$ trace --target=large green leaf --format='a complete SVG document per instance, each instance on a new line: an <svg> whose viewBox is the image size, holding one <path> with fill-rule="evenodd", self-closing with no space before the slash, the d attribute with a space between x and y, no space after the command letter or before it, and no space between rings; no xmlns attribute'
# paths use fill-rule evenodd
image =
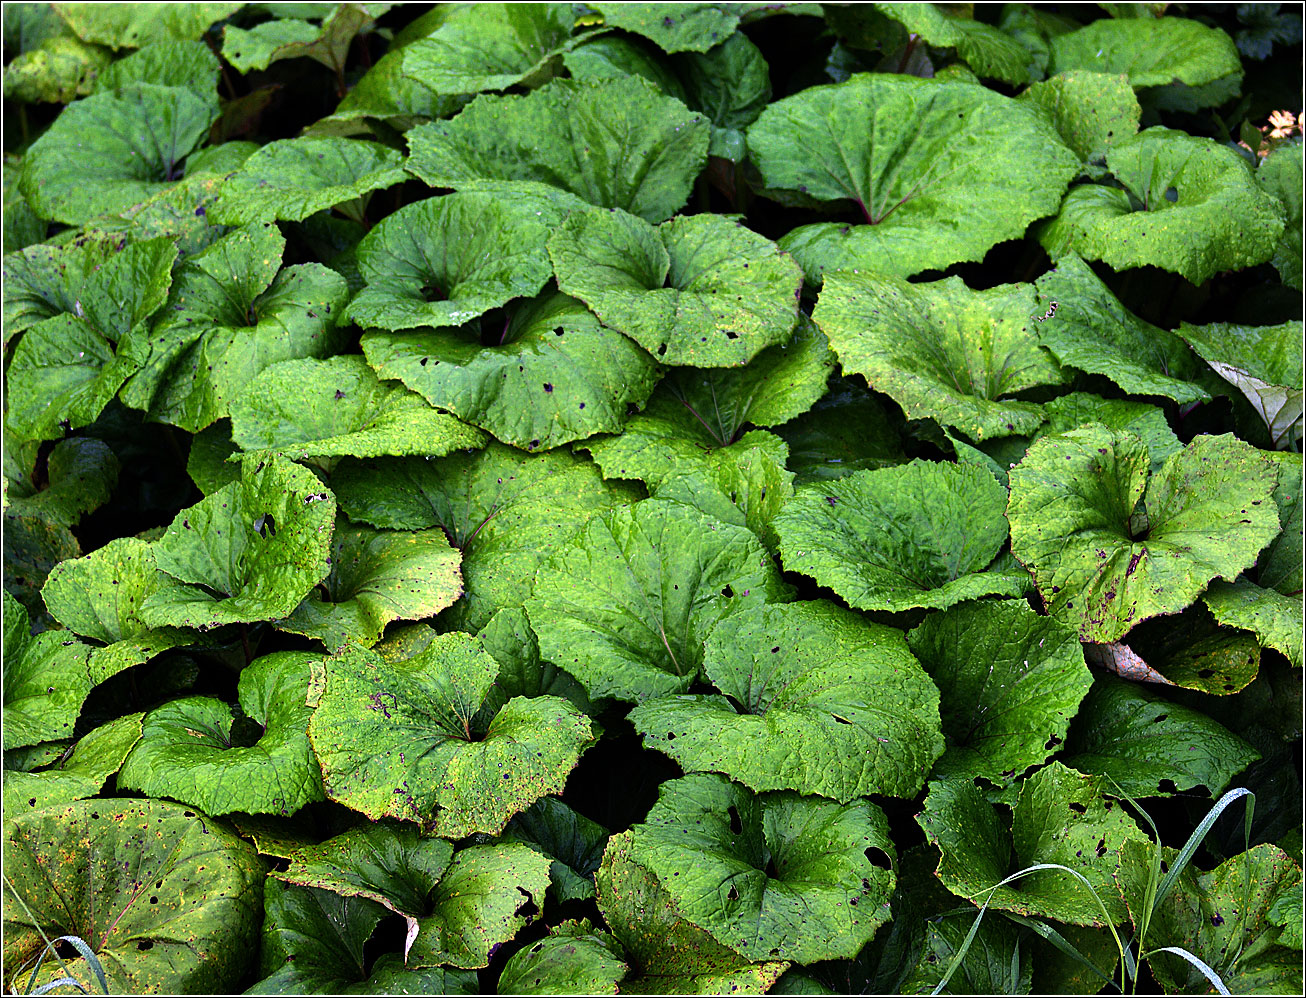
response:
<svg viewBox="0 0 1306 998"><path fill-rule="evenodd" d="M343 80L346 60L356 35L368 32L374 25L376 19L389 9L392 4L347 2L323 7L304 9L313 19L322 18L319 26L305 17L281 17L246 30L228 24L223 31L223 56L240 72L266 68L277 61L303 57L310 58L336 73L338 79Z"/></svg>
<svg viewBox="0 0 1306 998"><path fill-rule="evenodd" d="M252 847L211 819L173 803L149 800L82 800L64 807L17 815L5 821L5 877L14 889L4 891L4 955L6 968L15 968L44 949L46 939L67 934L83 938L101 962L111 993L223 993L239 983L251 961L262 902L263 867ZM85 960L68 957L65 962L85 994L101 990ZM58 961L46 960L37 984L64 976Z"/></svg>
<svg viewBox="0 0 1306 998"><path fill-rule="evenodd" d="M873 793L904 797L915 794L944 746L938 724L938 692L908 650L900 632L823 601L747 608L721 620L705 645L704 672L723 695L680 695L645 701L628 716L647 744L673 757L686 772L709 771L723 773L757 791L788 789L847 802Z"/></svg>
<svg viewBox="0 0 1306 998"><path fill-rule="evenodd" d="M3 772L3 808L7 818L22 812L47 808L97 796L101 791L107 778L117 771L141 735L142 713L120 716L92 730L62 752L51 766L33 771L21 771L5 768ZM6 759L6 767L15 754Z"/></svg>
<svg viewBox="0 0 1306 998"><path fill-rule="evenodd" d="M491 328L485 319L456 328L397 333L368 332L361 339L365 356L381 377L396 378L431 402L492 433L497 439L528 451L547 449L599 433L620 430L630 405L643 405L658 378L658 365L632 341L603 325L579 301L554 292L516 306L501 327Z"/></svg>
<svg viewBox="0 0 1306 998"><path fill-rule="evenodd" d="M503 90L520 83L528 85L548 78L552 60L576 43L570 36L577 16L572 5L559 3L537 4L487 3L450 11L438 29L404 47L402 66L404 75L438 94L474 94L484 91Z"/></svg>
<svg viewBox="0 0 1306 998"><path fill-rule="evenodd" d="M129 243L99 235L64 245L38 244L5 256L3 263L4 334L6 341L19 332L53 317L76 317L102 338L114 343L164 305L171 281L170 270L178 255L170 240L152 239Z"/></svg>
<svg viewBox="0 0 1306 998"><path fill-rule="evenodd" d="M151 196L181 176L183 160L201 144L218 115L216 103L202 98L189 88L137 84L119 91L96 94L69 105L26 153L20 185L26 199L42 217L78 226L99 215L121 211Z"/></svg>
<svg viewBox="0 0 1306 998"><path fill-rule="evenodd" d="M594 876L600 864L609 837L606 829L573 810L556 797L544 797L513 818L503 833L502 840L523 842L550 857L551 897L559 902L592 899L595 894Z"/></svg>
<svg viewBox="0 0 1306 998"><path fill-rule="evenodd" d="M594 7L603 17L605 24L649 38L665 51L671 53L686 51L706 52L732 35L739 22L739 13L730 4L708 3L688 3L669 6L661 3L595 3Z"/></svg>
<svg viewBox="0 0 1306 998"><path fill-rule="evenodd" d="M301 220L315 213L367 196L370 192L390 187L407 179L401 165L404 156L397 150L372 142L329 137L276 140L261 147L234 173L226 178L211 213L215 222L235 225L279 219Z"/></svg>
<svg viewBox="0 0 1306 998"><path fill-rule="evenodd" d="M45 482L43 487L27 495L22 494L26 489L11 482L8 510L12 516L35 518L67 527L76 526L85 514L95 511L107 502L118 483L121 464L112 449L102 441L91 437L72 437L59 441L48 453L45 463Z"/></svg>
<svg viewBox="0 0 1306 998"><path fill-rule="evenodd" d="M594 927L587 920L575 921L568 920L553 928L545 938L519 951L509 958L500 977L498 988L500 994L618 994L618 984L627 971L623 950L610 933Z"/></svg>
<svg viewBox="0 0 1306 998"><path fill-rule="evenodd" d="M1302 321L1291 321L1277 326L1253 326L1225 323L1197 326L1181 323L1178 333L1221 377L1239 389L1265 421L1276 447L1301 437L1304 400L1302 343L1303 327Z"/></svg>
<svg viewBox="0 0 1306 998"><path fill-rule="evenodd" d="M1101 160L1114 145L1138 131L1141 109L1125 74L1104 72L1095 67L1062 71L1048 80L1033 83L1021 97L1047 112L1064 143L1077 153L1086 165Z"/></svg>
<svg viewBox="0 0 1306 998"><path fill-rule="evenodd" d="M560 793L580 754L592 742L590 722L567 701L551 696L511 699L480 729L472 725L499 671L499 665L471 636L458 632L438 636L411 660L393 664L362 648L352 648L326 662L325 688L308 727L329 797L375 818L390 816L423 823L445 837L459 838L477 831L497 835L512 816L548 793Z"/></svg>
<svg viewBox="0 0 1306 998"><path fill-rule="evenodd" d="M591 696L635 701L686 690L700 672L706 638L721 619L750 605L785 601L792 593L759 541L747 529L717 521L683 504L654 499L598 513L538 567L533 593L524 603L544 658L562 666L583 683Z"/></svg>
<svg viewBox="0 0 1306 998"><path fill-rule="evenodd" d="M4 98L26 103L42 101L66 104L93 91L98 74L109 66L112 57L108 50L100 46L85 43L68 30L42 40L37 47L24 49L4 66ZM50 17L57 26L63 27L61 20L50 10ZM13 38L7 29L6 38Z"/></svg>
<svg viewBox="0 0 1306 998"><path fill-rule="evenodd" d="M154 547L156 566L169 577L140 605L139 616L150 627L177 626L207 629L229 623L259 621L287 616L317 583L326 578L336 503L313 474L281 457L269 457L251 468L254 459L247 459L240 481L231 483L178 514Z"/></svg>
<svg viewBox="0 0 1306 998"><path fill-rule="evenodd" d="M418 917L427 914L427 897L449 865L454 851L452 845L443 839L422 837L414 827L388 822L375 822L353 828L324 842L290 851L288 868L273 875L283 882L329 891L343 896L368 898L404 917L407 927L404 949L405 959L420 929Z"/></svg>
<svg viewBox="0 0 1306 998"><path fill-rule="evenodd" d="M91 648L68 638L69 632L45 631L33 637L30 632L28 613L6 588L3 593L4 642L3 701L4 714L3 745L5 751L46 741L69 737L91 685L87 664Z"/></svg>
<svg viewBox="0 0 1306 998"><path fill-rule="evenodd" d="M1177 946L1202 957L1233 994L1293 994L1302 989L1301 951L1289 945L1288 933L1275 922L1274 905L1287 893L1300 890L1302 874L1300 866L1274 844L1262 843L1245 853L1230 857L1210 872L1199 872L1189 866L1152 916L1148 936L1150 947ZM1209 991L1209 981L1186 960L1160 952L1149 960L1149 967L1169 993ZM1141 914L1151 859L1151 850L1134 841L1125 848L1118 876L1132 911Z"/></svg>
<svg viewBox="0 0 1306 998"><path fill-rule="evenodd" d="M495 191L506 181L524 181L563 189L597 206L622 208L652 223L662 222L683 206L706 158L709 123L673 98L663 96L641 78L586 83L558 79L525 96L479 96L452 121L423 124L408 132L411 156L407 167L429 185L464 190L477 189Z"/></svg>
<svg viewBox="0 0 1306 998"><path fill-rule="evenodd" d="M1220 624L1252 631L1263 646L1273 648L1285 655L1294 666L1300 668L1306 660L1303 650L1303 626L1306 621L1301 593L1285 595L1275 590L1262 588L1244 579L1232 582L1214 582L1202 598Z"/></svg>
<svg viewBox="0 0 1306 998"><path fill-rule="evenodd" d="M997 79L1014 86L1030 82L1029 53L1019 42L991 25L976 20L969 16L948 16L932 4L908 3L876 3L877 11L901 23L913 38L918 37L933 47L954 49L980 77Z"/></svg>
<svg viewBox="0 0 1306 998"><path fill-rule="evenodd" d="M262 930L260 972L265 976L245 993L254 994L306 995L311 994L476 994L478 990L475 973L430 966L406 967L400 953L384 953L372 963L364 950L387 910L383 906L365 897L343 896L328 890L288 885L270 878L265 887L265 911Z"/></svg>
<svg viewBox="0 0 1306 998"><path fill-rule="evenodd" d="M685 916L723 944L751 960L791 960L803 963L854 956L889 917L888 900L895 880L890 868L894 852L883 811L865 799L844 805L787 791L756 796L716 774L695 774L663 784L659 798L645 821L631 830L631 857L654 874Z"/></svg>
<svg viewBox="0 0 1306 998"><path fill-rule="evenodd" d="M172 87L189 87L200 97L214 102L222 66L217 57L204 42L197 40L158 41L110 64L95 80L94 87L96 91L119 90L141 82Z"/></svg>
<svg viewBox="0 0 1306 998"><path fill-rule="evenodd" d="M1026 585L1021 572L983 572L1006 542L1007 525L1002 513L1007 494L991 475L977 468L917 460L908 465L857 472L844 478L801 488L774 521L785 568L808 576L829 587L858 609L900 610L915 607L941 608L982 595L1021 596Z"/></svg>
<svg viewBox="0 0 1306 998"><path fill-rule="evenodd" d="M123 48L145 48L159 42L192 40L200 38L211 26L235 13L243 4L226 2L191 3L177 6L167 5L156 7L148 5L81 3L68 2L59 4L58 12L75 33L85 41L109 46L115 50Z"/></svg>
<svg viewBox="0 0 1306 998"><path fill-rule="evenodd" d="M315 655L304 652L277 652L255 660L241 672L238 688L239 712L216 698L194 697L172 701L146 714L141 739L122 767L117 780L122 787L140 790L150 796L172 798L217 815L231 812L292 814L309 802L324 800L321 777L305 732L312 710L304 705Z"/></svg>
<svg viewBox="0 0 1306 998"><path fill-rule="evenodd" d="M1053 618L1037 615L1022 601L1000 602L970 602L930 616L908 635L911 649L940 690L943 732L949 746L938 766L939 773L986 778L996 783L1008 781L1048 759L1066 737L1068 727L1092 682L1076 633Z"/></svg>
<svg viewBox="0 0 1306 998"><path fill-rule="evenodd" d="M360 271L368 286L350 303L348 317L360 325L394 330L462 324L514 298L536 295L553 273L544 244L559 215L546 199L521 190L508 196L479 192L455 193L410 204L384 219L360 241L357 252Z"/></svg>
<svg viewBox="0 0 1306 998"><path fill-rule="evenodd" d="M1077 628L1082 640L1104 643L1120 639L1136 622L1160 614L1177 612L1192 603L1215 577L1233 580L1279 532L1278 512L1272 498L1277 469L1255 449L1230 435L1197 437L1148 480L1149 453L1139 437L1093 424L1037 440L1010 474L1012 553L1031 570L1047 608Z"/></svg>
<svg viewBox="0 0 1306 998"><path fill-rule="evenodd" d="M1012 814L1010 830L969 778L953 778L931 782L923 812L916 818L929 840L943 852L936 875L951 892L997 909L1050 918L1076 925L1104 925L1103 912L1083 881L1062 870L1041 869L1005 886L990 890L1013 871L1011 856L1014 846L1016 870L1043 863L1064 865L1083 876L1101 901L1110 922L1117 925L1127 917L1124 901L1112 878L1122 847L1129 839L1147 841L1139 828L1116 802L1100 795L1101 779L1083 776L1054 761L1023 782Z"/></svg>
<svg viewBox="0 0 1306 998"><path fill-rule="evenodd" d="M621 985L625 993L677 994L726 994L742 991L763 993L790 965L783 961L751 963L685 918L658 877L632 856L633 830L612 837L597 876L599 908L612 931L624 946L632 972Z"/></svg>
<svg viewBox="0 0 1306 998"><path fill-rule="evenodd" d="M1031 285L1004 285L984 291L971 292L958 277L921 285L868 273L841 273L828 276L813 317L828 337L845 374L864 374L870 385L897 400L909 418L931 417L976 439L1032 432L1044 419L1037 405L1006 398L1031 387L1062 383L1061 373L1049 354L1039 346L1033 330L1036 307Z"/></svg>
<svg viewBox="0 0 1306 998"><path fill-rule="evenodd" d="M463 594L459 553L451 547L443 531L378 531L365 526L338 522L332 538L329 573L321 584L324 592L310 594L290 616L276 623L279 629L320 639L332 653L350 643L373 646L391 621L430 617L452 605Z"/></svg>
<svg viewBox="0 0 1306 998"><path fill-rule="evenodd" d="M1245 161L1237 152L1208 139L1157 126L1118 142L1107 152L1107 167L1120 186L1084 185L1070 190L1057 217L1043 227L1038 238L1049 254L1057 260L1072 252L1089 259L1100 260L1117 270L1150 265L1179 274L1198 285L1220 271L1241 269L1271 260L1283 229L1283 207L1276 198L1261 191Z"/></svg>
<svg viewBox="0 0 1306 998"><path fill-rule="evenodd" d="M1083 773L1108 775L1123 792L1140 798L1205 786L1213 798L1221 795L1231 778L1261 756L1249 744L1200 712L1150 694L1139 685L1109 676L1099 676L1080 708L1066 745L1064 763Z"/></svg>
<svg viewBox="0 0 1306 998"><path fill-rule="evenodd" d="M1303 226L1303 145L1298 142L1289 142L1281 146L1260 162L1256 174L1256 180L1261 189L1279 198L1284 208L1286 223L1272 261L1286 285L1300 292L1302 288L1303 270L1302 230Z"/></svg>
<svg viewBox="0 0 1306 998"><path fill-rule="evenodd" d="M1301 455L1288 452L1278 452L1273 456L1278 466L1278 482L1274 495L1283 528L1281 534L1262 554L1258 561L1258 581L1263 586L1274 589L1285 595L1300 594L1303 588L1303 516L1306 511L1303 501L1303 460Z"/></svg>
<svg viewBox="0 0 1306 998"><path fill-rule="evenodd" d="M464 968L486 967L497 948L512 938L540 912L549 880L549 860L521 843L472 845L459 851L430 896L432 916L418 920L421 930L410 954L410 962L419 965L445 964Z"/></svg>
<svg viewBox="0 0 1306 998"><path fill-rule="evenodd" d="M1070 252L1057 261L1057 265L1037 281L1040 308L1046 311L1055 302L1057 307L1037 328L1038 338L1062 364L1106 377L1130 394L1162 396L1181 403L1209 400L1211 394L1199 383L1203 377L1202 367L1176 334L1154 326L1129 312L1081 258Z"/></svg>
<svg viewBox="0 0 1306 998"><path fill-rule="evenodd" d="M523 608L513 607L498 610L478 635L483 647L500 663L500 671L482 709L489 717L514 696L536 697L542 695L558 696L570 701L584 714L596 713L582 685L558 667L540 658L538 642Z"/></svg>
<svg viewBox="0 0 1306 998"><path fill-rule="evenodd" d="M146 338L132 339L132 348L143 367L121 391L124 403L147 411L152 419L171 422L195 432L229 413L230 401L264 368L277 361L328 355L338 346L337 323L348 294L344 278L317 262L279 269L285 241L273 223L236 229L204 250L187 258L178 268L162 318Z"/></svg>
<svg viewBox="0 0 1306 998"><path fill-rule="evenodd" d="M978 260L997 242L1020 236L1032 220L1054 212L1065 187L1079 169L1078 157L1062 144L1054 129L1035 112L994 92L975 85L886 74L863 74L832 86L813 87L769 105L748 131L748 149L768 188L800 193L820 201L852 201L864 226L824 222L796 227L780 243L794 255L815 284L827 270L864 267L901 277L963 261Z"/></svg>
<svg viewBox="0 0 1306 998"><path fill-rule="evenodd" d="M1078 30L1057 35L1050 40L1049 75L1071 70L1090 70L1103 73L1126 73L1133 88L1165 87L1178 82L1195 93L1203 86L1232 77L1230 95L1235 94L1243 71L1232 39L1223 31L1185 17L1129 19L1104 18Z"/></svg>
<svg viewBox="0 0 1306 998"><path fill-rule="evenodd" d="M449 612L458 625L472 631L484 627L499 609L519 606L529 596L538 564L563 545L592 514L635 498L622 488L605 484L593 463L560 450L532 456L493 442L487 449L471 454L457 454L433 461L414 459L385 459L369 462L345 462L332 477L332 487L349 518L387 529L421 530L440 525L462 554L462 574L466 593Z"/></svg>
<svg viewBox="0 0 1306 998"><path fill-rule="evenodd" d="M632 214L593 210L572 212L549 240L548 248L562 290L585 301L605 325L620 330L667 364L712 367L743 365L765 348L787 341L798 319L798 298L803 272L770 241L726 217L707 213L673 219L656 228Z"/></svg>
<svg viewBox="0 0 1306 998"><path fill-rule="evenodd" d="M74 633L105 645L92 651L87 665L93 686L125 669L142 663L175 646L187 643L192 639L173 627L152 628L139 617L143 602L158 590L160 581L152 546L136 538L116 538L83 558L63 561L52 570L41 595L52 616Z"/></svg>
<svg viewBox="0 0 1306 998"><path fill-rule="evenodd" d="M428 404L420 395L392 382L382 382L361 356L340 355L322 359L305 358L274 363L255 376L230 403L233 442L246 451L276 451L297 459L342 456L365 457L414 455L439 456L458 450L479 448L486 440L485 434Z"/></svg>

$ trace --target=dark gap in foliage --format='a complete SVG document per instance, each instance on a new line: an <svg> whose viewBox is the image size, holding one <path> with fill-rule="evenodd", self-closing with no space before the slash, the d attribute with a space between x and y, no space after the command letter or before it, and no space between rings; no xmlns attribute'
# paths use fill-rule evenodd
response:
<svg viewBox="0 0 1306 998"><path fill-rule="evenodd" d="M598 718L605 728L603 740L584 754L568 779L562 800L575 810L606 828L614 834L642 821L657 799L658 789L663 782L684 775L681 767L662 753L645 749L639 736L624 715L629 705L622 704L617 709L622 712L614 717L606 711Z"/></svg>

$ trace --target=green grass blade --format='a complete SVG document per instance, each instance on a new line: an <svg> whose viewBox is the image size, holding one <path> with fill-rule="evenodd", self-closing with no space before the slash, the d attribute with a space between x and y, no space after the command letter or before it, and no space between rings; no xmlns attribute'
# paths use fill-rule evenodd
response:
<svg viewBox="0 0 1306 998"><path fill-rule="evenodd" d="M1070 957L1084 966L1106 983L1119 990L1119 987L1114 980L1083 955L1078 949L1053 927L1045 923L1011 912L1003 911L1003 915L1012 921L1029 929L1034 932L1065 955Z"/></svg>
<svg viewBox="0 0 1306 998"><path fill-rule="evenodd" d="M34 990L29 991L28 994L35 996L44 995L56 988L70 985L76 988L80 993L86 993L85 988L77 981L70 977L64 977L44 984Z"/></svg>
<svg viewBox="0 0 1306 998"><path fill-rule="evenodd" d="M964 959L971 945L986 911L988 902L986 901L979 911L970 929L942 978L931 993L932 997L938 995L947 984Z"/></svg>
<svg viewBox="0 0 1306 998"><path fill-rule="evenodd" d="M97 956L88 944L78 936L72 935L59 936L54 942L64 941L72 945L87 963L96 977L102 994L109 995L109 990L106 977L102 965Z"/></svg>
<svg viewBox="0 0 1306 998"><path fill-rule="evenodd" d="M1200 971L1220 994L1225 995L1231 994L1219 976L1213 969L1199 958L1183 948L1174 946L1165 946L1149 952L1147 956L1160 952L1167 952L1180 956Z"/></svg>
<svg viewBox="0 0 1306 998"><path fill-rule="evenodd" d="M1255 794L1244 788L1237 788L1228 792L1220 798L1198 825L1180 851L1157 892L1151 907L1151 912L1155 911L1165 899L1222 812L1237 799L1245 796L1250 798L1245 810L1245 848L1250 848L1251 825L1255 802Z"/></svg>

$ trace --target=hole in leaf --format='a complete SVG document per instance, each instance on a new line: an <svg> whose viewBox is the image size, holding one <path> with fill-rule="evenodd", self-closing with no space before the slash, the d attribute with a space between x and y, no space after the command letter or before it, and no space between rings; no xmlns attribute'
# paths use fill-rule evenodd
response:
<svg viewBox="0 0 1306 998"><path fill-rule="evenodd" d="M1177 189L1173 187L1168 187L1164 193L1166 200L1172 203L1178 202L1178 194Z"/></svg>
<svg viewBox="0 0 1306 998"><path fill-rule="evenodd" d="M1158 788L1159 792L1163 793L1172 794L1178 791L1177 785L1170 779L1166 778L1159 781Z"/></svg>
<svg viewBox="0 0 1306 998"><path fill-rule="evenodd" d="M255 519L253 526L256 533L265 538L274 537L276 533L275 522L273 517L270 513L266 513Z"/></svg>
<svg viewBox="0 0 1306 998"><path fill-rule="evenodd" d="M1158 723L1163 721L1167 719L1168 715L1166 713L1162 713L1153 718L1153 723Z"/></svg>
<svg viewBox="0 0 1306 998"><path fill-rule="evenodd" d="M728 584L720 591L723 597L729 598L733 598L734 594L733 588Z"/></svg>
<svg viewBox="0 0 1306 998"><path fill-rule="evenodd" d="M1063 741L1061 738L1054 734L1049 737L1049 738L1045 744L1044 748L1048 750L1052 750Z"/></svg>
<svg viewBox="0 0 1306 998"><path fill-rule="evenodd" d="M732 885L726 895L728 900L733 901L738 900L740 896L738 890Z"/></svg>
<svg viewBox="0 0 1306 998"><path fill-rule="evenodd" d="M1077 802L1070 802L1068 805L1071 810L1079 814L1083 814L1086 813L1086 806Z"/></svg>
<svg viewBox="0 0 1306 998"><path fill-rule="evenodd" d="M153 942L150 940L141 940L137 942L137 947L138 951L147 951L153 948Z"/></svg>
<svg viewBox="0 0 1306 998"><path fill-rule="evenodd" d="M891 870L892 866L889 856L885 851L877 847L868 847L863 853L871 863L878 868L886 870ZM869 884L863 881L865 887L869 890Z"/></svg>
<svg viewBox="0 0 1306 998"><path fill-rule="evenodd" d="M852 722L845 718L838 715L832 714L833 719L837 722L846 725L852 724Z"/></svg>
<svg viewBox="0 0 1306 998"><path fill-rule="evenodd" d="M734 805L730 805L727 811L731 834L738 835L742 832L742 823L738 811Z"/></svg>

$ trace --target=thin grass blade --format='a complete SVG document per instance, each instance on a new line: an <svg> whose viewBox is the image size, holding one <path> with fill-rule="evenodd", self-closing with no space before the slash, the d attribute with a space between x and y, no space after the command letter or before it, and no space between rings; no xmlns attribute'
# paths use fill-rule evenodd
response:
<svg viewBox="0 0 1306 998"><path fill-rule="evenodd" d="M1113 979L1088 959L1071 943L1061 934L1051 926L1012 912L1002 911L1004 916L1016 923L1030 929L1065 955L1080 963L1108 984L1119 990L1118 986Z"/></svg>
<svg viewBox="0 0 1306 998"><path fill-rule="evenodd" d="M1231 804L1238 799L1245 796L1251 798L1246 807L1244 827L1245 831L1245 848L1250 848L1251 826L1255 803L1255 794L1244 788L1237 788L1228 792L1220 798L1198 825L1180 851L1158 890L1152 905L1153 913L1165 899L1222 812Z"/></svg>
<svg viewBox="0 0 1306 998"><path fill-rule="evenodd" d="M940 994L964 959L972 943L987 909L987 900L977 914L975 920L944 975L931 993L932 996Z"/></svg>
<svg viewBox="0 0 1306 998"><path fill-rule="evenodd" d="M59 937L53 942L57 943L61 941L66 942L73 946L86 962L95 975L102 994L110 994L106 977L101 963L91 947L80 937L73 935L65 935Z"/></svg>
<svg viewBox="0 0 1306 998"><path fill-rule="evenodd" d="M1179 956L1187 961L1201 972L1218 992L1223 995L1231 994L1217 973L1202 960L1183 948L1174 946L1165 946L1149 952L1147 956L1160 952L1168 952Z"/></svg>
<svg viewBox="0 0 1306 998"><path fill-rule="evenodd" d="M69 986L75 987L81 993L88 993L81 983L70 977L63 977L42 985L34 990L27 992L34 996L44 995L58 987Z"/></svg>

